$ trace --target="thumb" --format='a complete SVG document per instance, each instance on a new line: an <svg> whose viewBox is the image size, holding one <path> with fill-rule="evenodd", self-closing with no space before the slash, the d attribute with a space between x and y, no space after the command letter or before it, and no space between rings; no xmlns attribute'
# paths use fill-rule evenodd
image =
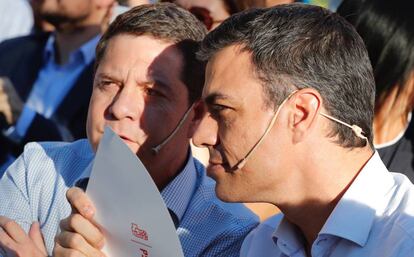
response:
<svg viewBox="0 0 414 257"><path fill-rule="evenodd" d="M31 226L28 234L31 239L44 256L47 256L47 253L44 241L43 236L41 232L39 223L37 222L33 222Z"/></svg>

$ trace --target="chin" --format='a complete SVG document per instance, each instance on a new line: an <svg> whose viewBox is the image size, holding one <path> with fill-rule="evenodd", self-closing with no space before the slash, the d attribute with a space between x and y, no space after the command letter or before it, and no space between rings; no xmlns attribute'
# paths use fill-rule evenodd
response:
<svg viewBox="0 0 414 257"><path fill-rule="evenodd" d="M239 198L237 193L231 190L227 190L231 188L232 187L224 185L216 184L215 191L217 196L221 201L226 202L241 202L243 201Z"/></svg>

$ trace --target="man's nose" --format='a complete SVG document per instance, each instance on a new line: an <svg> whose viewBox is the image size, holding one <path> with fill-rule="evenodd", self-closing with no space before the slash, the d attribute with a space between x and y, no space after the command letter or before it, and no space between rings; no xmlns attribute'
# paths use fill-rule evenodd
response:
<svg viewBox="0 0 414 257"><path fill-rule="evenodd" d="M117 119L122 119L127 118L133 120L138 119L140 113L143 108L143 103L144 101L141 94L139 94L138 90L130 87L123 87L114 98L112 103L110 107L110 113Z"/></svg>
<svg viewBox="0 0 414 257"><path fill-rule="evenodd" d="M198 147L204 147L217 145L219 143L218 132L218 125L217 121L213 119L209 113L205 113L199 124L199 125L194 134L192 139L194 144Z"/></svg>

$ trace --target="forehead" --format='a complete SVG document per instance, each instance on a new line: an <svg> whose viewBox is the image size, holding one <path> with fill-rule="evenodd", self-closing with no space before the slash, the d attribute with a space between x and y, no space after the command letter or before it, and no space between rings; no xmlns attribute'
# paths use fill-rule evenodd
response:
<svg viewBox="0 0 414 257"><path fill-rule="evenodd" d="M263 93L261 82L254 72L254 68L251 59L251 54L247 51L242 51L240 46L233 45L224 48L216 53L208 62L207 66L205 86L203 92L203 98L206 99L219 96L224 99L241 103L246 103L253 99L262 102Z"/></svg>
<svg viewBox="0 0 414 257"><path fill-rule="evenodd" d="M120 34L110 39L106 48L105 53L99 66L111 67L116 68L134 67L142 69L144 67L157 70L170 70L165 68L169 67L174 70L180 70L183 63L183 58L181 52L174 44L153 38L153 37L145 35L138 36L126 34Z"/></svg>
<svg viewBox="0 0 414 257"><path fill-rule="evenodd" d="M138 36L126 34L120 34L110 39L107 46L103 57L99 64L97 71L97 75L103 73L111 75L123 80L130 78L140 81L151 79L159 79L168 84L176 84L175 82L183 83L181 80L184 62L183 55L177 46L173 43L161 40L145 35ZM187 88L183 85L185 90Z"/></svg>

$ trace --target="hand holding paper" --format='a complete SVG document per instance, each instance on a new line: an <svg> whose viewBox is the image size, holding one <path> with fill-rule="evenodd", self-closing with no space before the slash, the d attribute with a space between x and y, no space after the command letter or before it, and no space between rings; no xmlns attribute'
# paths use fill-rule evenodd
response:
<svg viewBox="0 0 414 257"><path fill-rule="evenodd" d="M132 256L151 257L183 257L181 246L172 220L157 188L145 168L139 160L113 131L107 128L98 149L87 189L87 193L96 208L95 220L102 227L100 232L91 217L95 211L93 206L79 189L71 189L68 194L72 204L86 216L90 215L89 220L79 214L74 214L62 223L62 233L59 237L58 244L62 239L62 235L67 237L74 237L73 231L82 234L82 240L65 240L78 242L76 247L81 251L87 251L96 256L100 253L98 249L101 231L105 236L105 245L102 251L109 257L128 257ZM89 215L85 210L85 206L89 206ZM59 249L64 245L57 245Z"/></svg>

